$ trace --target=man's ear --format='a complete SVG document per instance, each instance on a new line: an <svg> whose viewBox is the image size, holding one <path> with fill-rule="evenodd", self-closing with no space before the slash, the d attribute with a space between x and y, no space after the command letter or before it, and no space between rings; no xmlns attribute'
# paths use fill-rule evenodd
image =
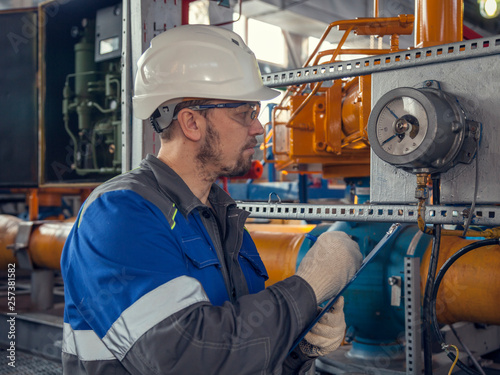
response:
<svg viewBox="0 0 500 375"><path fill-rule="evenodd" d="M199 125L200 119L204 117L195 111L188 108L184 108L178 113L177 117L180 127L186 138L194 142L200 141L201 137L201 133Z"/></svg>

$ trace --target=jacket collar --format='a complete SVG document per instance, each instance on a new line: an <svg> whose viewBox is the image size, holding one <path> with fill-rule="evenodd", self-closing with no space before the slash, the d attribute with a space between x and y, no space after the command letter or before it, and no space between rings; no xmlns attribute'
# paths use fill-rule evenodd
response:
<svg viewBox="0 0 500 375"><path fill-rule="evenodd" d="M169 197L175 204L181 214L187 218L193 209L198 208L207 208L194 194L178 174L166 164L151 154L148 154L145 159L141 163L141 168L150 169L154 175L161 191ZM230 206L236 206L235 202L221 187L214 183L209 194L209 199L213 207L220 206L227 208Z"/></svg>

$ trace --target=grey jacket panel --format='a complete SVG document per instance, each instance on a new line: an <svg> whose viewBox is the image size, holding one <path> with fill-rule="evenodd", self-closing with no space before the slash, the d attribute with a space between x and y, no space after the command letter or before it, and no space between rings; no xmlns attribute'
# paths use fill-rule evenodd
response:
<svg viewBox="0 0 500 375"><path fill-rule="evenodd" d="M63 374L72 375L94 374L117 375L131 375L117 359L111 360L104 360L88 361L79 359L76 355L73 355L62 352L62 360L64 365Z"/></svg>
<svg viewBox="0 0 500 375"><path fill-rule="evenodd" d="M72 375L89 374L95 375L99 374L112 375L130 375L130 372L126 370L124 366L117 359L111 360L87 361L79 359L77 356L64 353L62 353L62 359L65 365L64 368L64 374ZM291 353L294 358L288 357L284 364L282 375L290 375L294 374L299 375L304 375L311 368L313 361L301 352L298 349L297 353ZM211 374L205 370L201 374L207 375ZM142 374L149 374L148 371ZM239 375L239 372L234 374Z"/></svg>
<svg viewBox="0 0 500 375"><path fill-rule="evenodd" d="M205 303L193 305L171 316L158 324L137 340L121 362L131 374L193 374L242 375L293 374L300 373L298 368L303 367L302 373L310 367L310 362L303 366L305 358L296 356L283 365L289 349L294 340L313 318L316 313L316 302L314 293L308 284L301 278L294 276L269 287L260 293L241 297L236 304L227 303L220 307L215 307Z"/></svg>
<svg viewBox="0 0 500 375"><path fill-rule="evenodd" d="M165 186L160 185L153 170L155 163L162 163L150 154L148 158L141 162L141 167L115 177L98 186L92 193L85 202L79 220L82 218L87 208L99 197L108 192L119 190L130 190L135 192L158 207L162 212L169 223L173 226L173 215L177 208L173 206L174 201L166 191ZM180 191L184 191L184 200L189 199L189 205L193 207L197 205L201 205L201 202L192 194L187 186L181 178L172 170L165 165L162 169L162 173L167 176L163 178L169 179L170 185L177 185Z"/></svg>

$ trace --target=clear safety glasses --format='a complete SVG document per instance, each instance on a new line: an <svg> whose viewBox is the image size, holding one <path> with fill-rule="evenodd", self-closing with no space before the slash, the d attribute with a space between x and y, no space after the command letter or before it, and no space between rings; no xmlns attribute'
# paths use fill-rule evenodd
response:
<svg viewBox="0 0 500 375"><path fill-rule="evenodd" d="M231 114L236 120L246 126L250 126L253 121L259 116L260 110L260 102L231 102L227 103L209 104L203 105L191 106L186 108L198 111L210 109L221 108L228 108L232 109Z"/></svg>

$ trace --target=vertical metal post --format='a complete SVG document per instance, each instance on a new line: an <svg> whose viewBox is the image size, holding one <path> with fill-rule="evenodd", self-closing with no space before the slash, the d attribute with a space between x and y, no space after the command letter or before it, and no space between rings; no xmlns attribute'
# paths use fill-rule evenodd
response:
<svg viewBox="0 0 500 375"><path fill-rule="evenodd" d="M54 281L54 270L47 270L33 270L31 276L31 303L33 308L37 310L47 310L53 307L54 301L53 293Z"/></svg>
<svg viewBox="0 0 500 375"><path fill-rule="evenodd" d="M182 9L187 22L189 0L183 1L127 0L123 0L123 34L122 53L123 63L122 84L122 128L124 132L122 136L122 170L126 171L137 167L141 161L148 153L157 154L160 146L160 138L153 130L148 120L143 121L133 117L131 96L133 95L134 78L137 71L137 61L142 54L149 46L153 38L165 31L182 25ZM227 10L223 7L218 7L221 13Z"/></svg>
<svg viewBox="0 0 500 375"><path fill-rule="evenodd" d="M271 182L275 182L276 180L276 171L274 163L270 162L269 164L268 162L268 181ZM264 153L266 153L266 159L269 160L274 160L274 156L273 154L272 147L268 147L270 148L264 148ZM276 105L277 104L271 103L270 102L267 106L269 111L269 124L273 123L272 122L273 110ZM267 132L265 132L264 137L264 145L265 147ZM275 142L270 139L269 142ZM274 134L271 136L274 137Z"/></svg>
<svg viewBox="0 0 500 375"><path fill-rule="evenodd" d="M404 257L404 289L405 311L405 326L406 348L406 375L422 375L422 359L421 324L420 287L420 258Z"/></svg>
<svg viewBox="0 0 500 375"><path fill-rule="evenodd" d="M167 30L181 25L181 2L164 1L124 0L123 8L124 20L123 51L126 51L126 55L121 57L127 60L122 78L123 95L133 96L133 84L137 69L136 63L141 55L148 47L152 38ZM132 102L130 96L122 99L122 106L126 112L126 116L121 116L124 120L123 127L129 132L124 134L123 151L124 170L136 168L147 153L157 154L159 147L159 138L147 121L143 121L133 117Z"/></svg>
<svg viewBox="0 0 500 375"><path fill-rule="evenodd" d="M122 66L121 81L121 116L122 120L121 131L121 145L116 145L121 148L122 173L131 170L131 164L132 160L130 151L131 149L132 122L132 103L130 95L132 91L133 79L132 71L136 71L133 68L131 53L131 36L130 29L131 25L130 14L130 0L123 0L122 7L122 13L123 17L122 24L122 51L121 62Z"/></svg>
<svg viewBox="0 0 500 375"><path fill-rule="evenodd" d="M299 174L298 179L298 187L299 203L307 203L308 197L308 190L307 192L308 186L308 175L306 174Z"/></svg>

